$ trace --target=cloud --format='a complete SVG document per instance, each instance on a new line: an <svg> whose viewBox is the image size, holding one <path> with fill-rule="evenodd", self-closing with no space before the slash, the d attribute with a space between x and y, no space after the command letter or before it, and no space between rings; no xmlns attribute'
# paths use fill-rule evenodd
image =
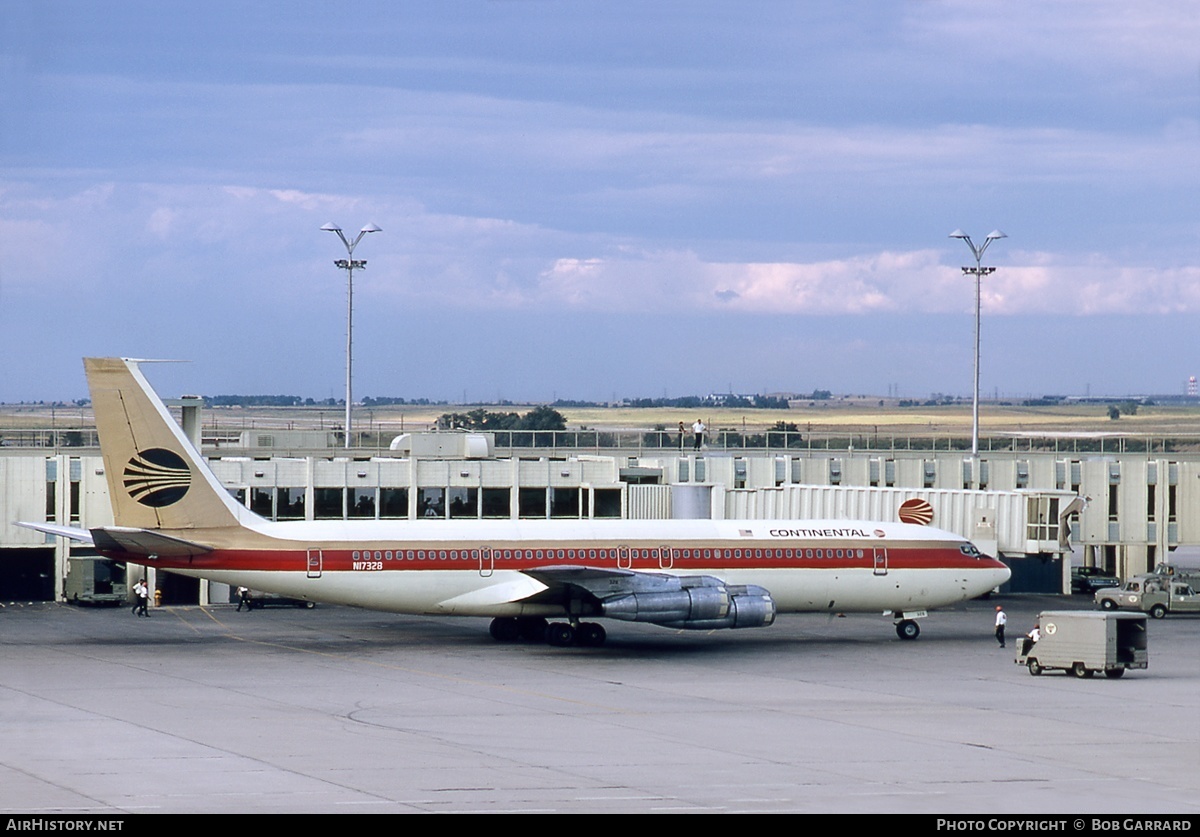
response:
<svg viewBox="0 0 1200 837"><path fill-rule="evenodd" d="M525 307L637 311L660 306L693 312L728 310L751 314L798 314L821 316L881 314L951 314L974 310L973 281L956 265L944 265L939 251L888 252L807 263L754 263L704 262L691 252L664 252L609 258L560 258L541 274L542 281L510 302ZM1200 265L1168 268L1124 265L1100 255L1021 253L981 281L981 307L989 315L1059 314L1077 316L1200 313Z"/></svg>
<svg viewBox="0 0 1200 837"><path fill-rule="evenodd" d="M336 276L328 262L343 255L340 244L318 230L321 222L377 223L385 229L355 253L371 261L356 290L365 303L403 309L548 310L609 312L659 310L824 316L960 312L973 310L973 282L960 271L957 248L857 252L816 260L744 260L706 257L693 248L660 249L653 244L597 232L583 234L501 219L429 211L410 200L369 200L290 189L154 184L96 184L55 198L10 185L0 196L0 242L8 251L33 253L38 270L6 273L7 283L52 295L60 288L100 287L115 301L153 286L157 295L203 287L207 296L238 300L290 289L289 304L305 305L306 294L323 300ZM1021 251L1006 247L988 254L997 270L982 281L982 306L986 313L1005 315L1051 313L1076 315L1200 313L1200 264L1160 265L1095 251ZM130 230L145 229L150 235L130 238ZM744 242L733 250L754 251Z"/></svg>
<svg viewBox="0 0 1200 837"><path fill-rule="evenodd" d="M1176 73L1181 66L1195 68L1196 45L1200 40L1200 19L1191 0L1146 0L1133 4L1119 0L1090 0L1084 6L1074 0L1050 0L1022 6L1018 15L1009 3L980 4L971 0L945 0L935 3L907 4L905 24L910 33L978 55L978 38L985 33L990 43L1001 45L1003 53L1018 57L1023 63L1040 62L1050 67L1068 63L1093 74L1107 73L1120 68L1162 76Z"/></svg>

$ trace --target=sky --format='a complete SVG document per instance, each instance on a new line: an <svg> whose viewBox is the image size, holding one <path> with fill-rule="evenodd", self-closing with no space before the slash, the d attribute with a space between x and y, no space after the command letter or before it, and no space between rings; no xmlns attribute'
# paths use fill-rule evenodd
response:
<svg viewBox="0 0 1200 837"><path fill-rule="evenodd" d="M190 360L151 370L162 394L281 394L341 398L345 389L346 275L332 264L347 251L322 225L379 226L354 251L368 266L354 275L354 394L478 402L813 391L916 397L971 394L974 338L974 256L951 232L1006 232L982 257L996 271L982 280L981 388L985 396L1181 393L1200 365L1200 8L1193 0L1009 0L666 2L611 0L461 0L331 3L7 0L0 30L0 403L86 397L80 357L102 355Z"/></svg>

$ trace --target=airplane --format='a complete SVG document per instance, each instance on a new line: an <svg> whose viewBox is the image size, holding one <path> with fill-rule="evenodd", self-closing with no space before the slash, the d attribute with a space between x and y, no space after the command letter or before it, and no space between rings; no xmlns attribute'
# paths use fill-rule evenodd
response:
<svg viewBox="0 0 1200 837"><path fill-rule="evenodd" d="M89 543L106 558L309 601L341 604L397 613L491 617L490 634L497 640L539 639L555 646L599 646L607 631L595 618L651 623L675 629L708 630L770 626L778 613L882 612L892 616L899 638L916 639L925 611L984 595L1009 579L1010 569L960 536L928 526L895 522L835 520L369 520L269 521L250 511L223 487L131 358L86 358L85 365L116 525L84 529L32 522L20 525Z"/></svg>

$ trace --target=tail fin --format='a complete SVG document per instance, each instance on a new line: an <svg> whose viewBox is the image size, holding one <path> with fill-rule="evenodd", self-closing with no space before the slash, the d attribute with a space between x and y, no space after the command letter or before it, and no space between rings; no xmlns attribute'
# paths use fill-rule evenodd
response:
<svg viewBox="0 0 1200 837"><path fill-rule="evenodd" d="M139 370L137 361L113 358L88 358L84 359L116 526L150 529L201 529L238 526L258 517L239 504L222 487Z"/></svg>

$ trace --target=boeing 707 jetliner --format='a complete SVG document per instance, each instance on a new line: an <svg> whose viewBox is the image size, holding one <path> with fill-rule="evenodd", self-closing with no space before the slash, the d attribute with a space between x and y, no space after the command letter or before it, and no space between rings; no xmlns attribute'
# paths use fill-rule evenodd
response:
<svg viewBox="0 0 1200 837"><path fill-rule="evenodd" d="M500 641L535 636L555 645L600 645L607 634L597 618L653 623L671 628L703 630L770 626L778 612L882 612L892 615L900 638L915 639L923 611L980 596L1008 580L1011 571L960 536L930 527L903 523L838 520L336 520L272 522L249 511L222 486L131 359L85 359L85 364L116 525L85 530L46 524L24 524L48 533L85 540L110 559L311 601L343 604L399 613L491 617L491 634Z"/></svg>

